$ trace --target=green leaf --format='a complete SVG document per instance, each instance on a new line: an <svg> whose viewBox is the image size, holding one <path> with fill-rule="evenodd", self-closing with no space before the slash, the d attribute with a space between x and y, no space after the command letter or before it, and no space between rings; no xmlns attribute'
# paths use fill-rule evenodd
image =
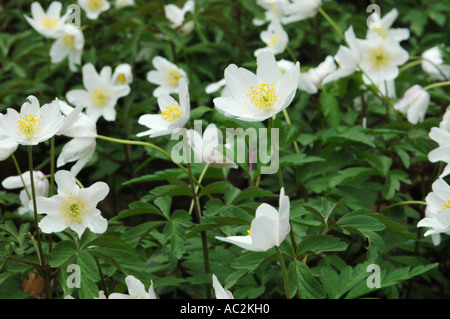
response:
<svg viewBox="0 0 450 319"><path fill-rule="evenodd" d="M49 261L49 265L52 267L59 267L63 265L73 256L77 253L77 248L74 242L72 241L65 240L58 243L54 246L51 252L51 258Z"/></svg>
<svg viewBox="0 0 450 319"><path fill-rule="evenodd" d="M319 99L323 114L326 118L327 122L330 127L335 127L339 125L341 120L341 115L339 107L339 103L337 99L333 96L324 92L322 92Z"/></svg>
<svg viewBox="0 0 450 319"><path fill-rule="evenodd" d="M318 281L308 266L298 260L293 260L289 265L289 269L288 271L289 277L294 279L290 280L290 284L293 284L298 291L300 298L305 299L322 299L326 298L326 294L324 289Z"/></svg>
<svg viewBox="0 0 450 319"><path fill-rule="evenodd" d="M312 254L316 255L324 252L335 251L343 251L347 249L348 245L344 242L337 238L329 235L310 235L300 240L302 241L298 244L297 251L297 256L301 257L307 255L312 255Z"/></svg>

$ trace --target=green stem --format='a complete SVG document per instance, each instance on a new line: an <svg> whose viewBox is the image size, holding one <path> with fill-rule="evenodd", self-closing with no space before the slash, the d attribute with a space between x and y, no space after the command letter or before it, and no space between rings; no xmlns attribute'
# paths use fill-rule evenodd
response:
<svg viewBox="0 0 450 319"><path fill-rule="evenodd" d="M283 111L282 111L285 118L286 122L288 125L292 125L291 120L290 122L290 118L287 111L285 110L287 109L283 109ZM293 141L294 147L297 154L299 154L300 151L298 146L297 141Z"/></svg>
<svg viewBox="0 0 450 319"><path fill-rule="evenodd" d="M321 6L318 10L322 15L332 26L341 37L345 40L345 36L344 34L337 25L328 15L323 9Z"/></svg>
<svg viewBox="0 0 450 319"><path fill-rule="evenodd" d="M444 86L450 85L450 81L446 81L442 82L434 83L424 87L424 90L429 90L433 88Z"/></svg>
<svg viewBox="0 0 450 319"><path fill-rule="evenodd" d="M55 173L55 140L54 135L50 140L50 162L51 166L50 186L50 197L54 195L54 185L55 181L54 177Z"/></svg>
<svg viewBox="0 0 450 319"><path fill-rule="evenodd" d="M22 174L22 173L19 166L15 156L13 155L15 154L11 154L11 156L15 165L16 169L24 187L26 193L29 200L31 200L31 195L29 193L27 186L24 181Z"/></svg>
<svg viewBox="0 0 450 319"><path fill-rule="evenodd" d="M277 246L275 246L276 251L281 265L284 283L285 290L286 296L287 299L291 299L289 283L287 276L286 266L285 265L283 257L281 252Z"/></svg>
<svg viewBox="0 0 450 319"><path fill-rule="evenodd" d="M207 171L209 167L209 164L206 164L201 173L199 177L198 182L201 184L203 178ZM194 207L194 199L192 199L189 211L189 214L190 216ZM197 184L196 189L196 194L198 191L199 187Z"/></svg>
<svg viewBox="0 0 450 319"><path fill-rule="evenodd" d="M399 73L401 73L408 69L417 65L420 65L422 62L422 60L415 60L413 61L408 63L399 68Z"/></svg>
<svg viewBox="0 0 450 319"><path fill-rule="evenodd" d="M381 212L388 209L398 206L405 205L415 205L413 204L422 205L428 205L427 202L423 201L403 201L405 202L401 202L390 205L383 208L380 212Z"/></svg>

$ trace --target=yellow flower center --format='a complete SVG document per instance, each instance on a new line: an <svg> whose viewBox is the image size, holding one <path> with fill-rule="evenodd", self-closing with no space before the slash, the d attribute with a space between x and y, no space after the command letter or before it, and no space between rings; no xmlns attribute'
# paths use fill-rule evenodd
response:
<svg viewBox="0 0 450 319"><path fill-rule="evenodd" d="M117 79L120 81L118 82L125 83L126 83L126 77L124 73L120 73L117 77Z"/></svg>
<svg viewBox="0 0 450 319"><path fill-rule="evenodd" d="M179 104L177 103L171 106L166 106L164 110L161 114L162 118L169 123L174 121L180 117L183 114L179 107Z"/></svg>
<svg viewBox="0 0 450 319"><path fill-rule="evenodd" d="M93 11L98 10L102 8L103 6L104 0L90 0L88 1L88 5Z"/></svg>
<svg viewBox="0 0 450 319"><path fill-rule="evenodd" d="M248 236L251 236L251 227L248 231L247 229Z"/></svg>
<svg viewBox="0 0 450 319"><path fill-rule="evenodd" d="M371 61L373 66L378 68L379 67L385 66L390 60L391 59L389 55L381 48L376 48L369 51L369 57Z"/></svg>
<svg viewBox="0 0 450 319"><path fill-rule="evenodd" d="M18 121L18 127L20 132L24 135L28 137L32 137L38 133L40 120L37 116L36 114L27 114L25 115L20 117ZM42 118L42 115L39 117Z"/></svg>
<svg viewBox="0 0 450 319"><path fill-rule="evenodd" d="M447 203L443 205L442 213L444 210L445 212L445 210L450 208L450 200L447 200Z"/></svg>
<svg viewBox="0 0 450 319"><path fill-rule="evenodd" d="M270 41L267 46L271 48L275 47L276 44L280 38L278 35L273 35L270 37Z"/></svg>
<svg viewBox="0 0 450 319"><path fill-rule="evenodd" d="M378 27L380 28L376 28L372 30L374 31L379 35L385 40L387 39L389 31L387 28L383 27Z"/></svg>
<svg viewBox="0 0 450 319"><path fill-rule="evenodd" d="M56 29L56 26L58 22L58 19L54 18L46 17L42 20L42 26L49 29Z"/></svg>
<svg viewBox="0 0 450 319"><path fill-rule="evenodd" d="M87 208L89 208L84 199L79 199L78 196L72 193L68 196L68 200L64 200L61 207L60 211L65 217L65 222L69 223L74 220L80 224L83 217L87 212Z"/></svg>
<svg viewBox="0 0 450 319"><path fill-rule="evenodd" d="M179 80L182 77L181 73L177 70L171 70L168 75L168 79L169 83L173 85L177 85Z"/></svg>
<svg viewBox="0 0 450 319"><path fill-rule="evenodd" d="M95 104L99 106L102 106L106 104L108 100L109 96L108 95L105 91L97 89L94 89L92 93L92 98Z"/></svg>
<svg viewBox="0 0 450 319"><path fill-rule="evenodd" d="M274 107L277 100L277 93L273 86L273 83L270 84L264 83L260 84L257 84L256 87L252 86L250 88L252 93L247 93L247 96L251 97L251 103L260 110L263 109L267 110Z"/></svg>
<svg viewBox="0 0 450 319"><path fill-rule="evenodd" d="M75 44L75 36L67 34L65 35L64 35L62 39L64 44L69 48L73 48Z"/></svg>

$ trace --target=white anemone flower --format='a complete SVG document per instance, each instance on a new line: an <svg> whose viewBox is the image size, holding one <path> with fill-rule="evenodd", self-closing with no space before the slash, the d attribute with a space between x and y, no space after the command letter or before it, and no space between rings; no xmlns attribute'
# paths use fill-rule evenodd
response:
<svg viewBox="0 0 450 319"><path fill-rule="evenodd" d="M137 134L138 137L148 135L150 137L154 137L171 134L171 133L184 127L190 116L190 101L188 87L187 83L183 77L179 82L179 104L174 98L167 94L161 94L157 100L161 113L162 114L147 114L140 116L138 123L147 127L151 129Z"/></svg>
<svg viewBox="0 0 450 319"><path fill-rule="evenodd" d="M393 23L397 19L398 15L398 10L395 8L389 12L381 18L381 17L377 16L377 25L373 28L369 28L367 33L367 37L370 37L370 34L375 33L377 34L385 40L392 40L396 42L401 42L401 41L409 39L410 35L409 29L405 28L392 28ZM377 15L376 11L374 14Z"/></svg>
<svg viewBox="0 0 450 319"><path fill-rule="evenodd" d="M32 18L25 15L24 16L28 23L39 33L43 35L48 38L57 38L58 32L62 29L66 19L70 12L66 13L62 18L61 16L62 4L58 1L53 1L45 12L39 2L36 1L31 4L31 10Z"/></svg>
<svg viewBox="0 0 450 319"><path fill-rule="evenodd" d="M133 6L135 5L135 1L133 0L116 0L115 5L116 8L119 9L120 9L127 6Z"/></svg>
<svg viewBox="0 0 450 319"><path fill-rule="evenodd" d="M41 197L36 198L37 209L39 214L47 214L38 224L43 233L57 233L69 228L76 232L80 238L87 227L93 232L99 234L103 233L107 230L108 220L101 216L101 212L96 208L97 204L105 198L109 192L109 186L103 182L97 182L87 188L80 188L77 184L74 176L69 171L61 170L55 173L55 181L58 187L58 194L49 198Z"/></svg>
<svg viewBox="0 0 450 319"><path fill-rule="evenodd" d="M281 187L279 201L279 211L270 205L265 203L261 204L256 210L255 219L252 221L250 229L247 236L242 236L216 237L216 239L231 243L247 250L260 252L264 252L276 246L279 247L290 230L289 215L290 217L290 206L289 197L285 196L284 189Z"/></svg>
<svg viewBox="0 0 450 319"><path fill-rule="evenodd" d="M399 75L399 66L403 65L408 60L409 56L408 52L400 46L397 41L390 39L385 40L376 33L370 33L367 39L358 41L361 54L361 60L360 67L365 73L362 78L366 84L379 83L386 81L394 80Z"/></svg>
<svg viewBox="0 0 450 319"><path fill-rule="evenodd" d="M220 283L215 275L214 274L212 275L213 287L215 291L216 299L234 299L234 297L232 293L228 290L224 289Z"/></svg>
<svg viewBox="0 0 450 319"><path fill-rule="evenodd" d="M322 0L294 0L284 6L284 12L285 16L281 20L283 24L286 24L303 20L307 19L316 15L319 8L322 4Z"/></svg>
<svg viewBox="0 0 450 319"><path fill-rule="evenodd" d="M128 289L128 294L118 293L113 293L109 295L108 299L157 299L154 289L153 282L152 280L149 290L147 292L143 283L132 275L128 275L125 279L126 284Z"/></svg>
<svg viewBox="0 0 450 319"><path fill-rule="evenodd" d="M185 34L190 33L193 29L194 25L194 21L190 21L184 24L185 16L188 12L194 13L195 9L195 0L187 0L182 8L180 8L174 4L168 4L164 6L165 17L172 23L171 26L172 29L179 29Z"/></svg>
<svg viewBox="0 0 450 319"><path fill-rule="evenodd" d="M344 34L348 46L340 46L338 51L334 58L339 66L337 70L334 71L329 74L323 79L322 84L325 84L348 76L354 73L358 69L361 59L361 55L358 43L358 39L356 38L352 25Z"/></svg>
<svg viewBox="0 0 450 319"><path fill-rule="evenodd" d="M293 99L297 90L299 75L299 62L293 68L282 74L273 54L268 51L263 51L257 57L257 70L255 74L244 68L239 68L234 64L229 65L225 70L224 75L226 81L226 85L230 95L226 96L218 97L213 100L216 108L228 116L235 117L240 120L252 122L257 121L263 121L277 114L289 106Z"/></svg>
<svg viewBox="0 0 450 319"><path fill-rule="evenodd" d="M266 47L257 49L254 53L255 57L261 52L265 50L271 51L274 55L278 54L283 53L286 49L289 39L287 32L283 28L279 20L272 20L268 26L267 30L262 31L260 36L262 41L266 44Z"/></svg>
<svg viewBox="0 0 450 319"><path fill-rule="evenodd" d="M336 70L336 65L332 56L327 56L323 62L319 64L316 68L311 68L306 72L300 72L299 78L298 89L307 93L312 94L316 94L321 86L323 85L323 81L325 77Z"/></svg>
<svg viewBox="0 0 450 319"><path fill-rule="evenodd" d="M256 3L265 10L264 15L264 19L256 19L258 18L253 19L253 25L260 26L269 21L277 20L281 20L285 16L284 7L289 4L289 0L257 0Z"/></svg>
<svg viewBox="0 0 450 319"><path fill-rule="evenodd" d="M19 215L23 215L32 212L29 207L31 200L31 196L32 192L31 187L31 178L30 173L31 172L27 171L21 174L23 175L15 176L11 176L7 178L2 181L2 186L6 189L21 189L19 196L22 206L18 210ZM49 182L44 173L40 171L34 171L33 175L35 191L36 196L42 196L47 197L49 188Z"/></svg>
<svg viewBox="0 0 450 319"><path fill-rule="evenodd" d="M20 113L9 107L6 115L0 114L0 126L2 129L3 134L11 138L21 145L36 145L54 136L65 124L65 117L59 112L59 103L55 102L44 104L41 108L38 99L33 96L29 96L27 99L31 102L25 102L20 109Z"/></svg>
<svg viewBox="0 0 450 319"><path fill-rule="evenodd" d="M127 64L119 64L115 69L112 76L112 82L116 85L125 85L130 84L133 80L133 76L132 72L131 65Z"/></svg>
<svg viewBox="0 0 450 319"><path fill-rule="evenodd" d="M6 160L8 158L17 150L19 144L12 138L8 136L4 135L3 135L0 130L0 161Z"/></svg>
<svg viewBox="0 0 450 319"><path fill-rule="evenodd" d="M78 4L86 13L87 18L93 20L99 19L98 18L101 13L110 9L110 3L106 0L78 0Z"/></svg>
<svg viewBox="0 0 450 319"><path fill-rule="evenodd" d="M450 65L443 64L443 60L441 51L439 47L436 46L426 50L422 54L422 62L421 64L423 71L436 80L443 81L450 79Z"/></svg>
<svg viewBox="0 0 450 319"><path fill-rule="evenodd" d="M153 95L157 97L162 94L165 93L165 94L178 93L178 83L181 78L185 78L188 84L186 72L166 59L160 56L153 57L152 63L156 70L152 70L147 73L147 81L148 81L159 86L153 91Z"/></svg>
<svg viewBox="0 0 450 319"><path fill-rule="evenodd" d="M127 85L116 86L112 81L112 72L111 67L107 66L103 67L99 75L94 66L90 63L83 66L82 71L84 89L77 89L69 91L66 95L68 102L76 106L86 107L86 114L95 122L101 117L108 121L114 121L116 117L116 112L115 107L119 98L128 95L130 92L130 87Z"/></svg>
<svg viewBox="0 0 450 319"><path fill-rule="evenodd" d="M447 164L440 176L440 178L444 178L450 174L450 110L448 109L444 115L444 117L439 126L431 128L429 135L431 139L438 143L438 147L429 152L428 159L433 163L441 161Z"/></svg>
<svg viewBox="0 0 450 319"><path fill-rule="evenodd" d="M394 108L404 114L407 114L407 119L411 124L415 125L424 120L430 101L430 94L419 85L414 85L406 91L402 99L396 103L395 102Z"/></svg>
<svg viewBox="0 0 450 319"><path fill-rule="evenodd" d="M57 159L57 167L61 167L67 163L76 162L70 170L73 176L76 176L87 163L91 160L96 148L96 140L97 134L96 123L82 112L78 118L74 120L72 125L60 134L73 138L69 142L65 144L60 154ZM68 114L72 112L73 108L61 100L61 110L63 114Z"/></svg>
<svg viewBox="0 0 450 319"><path fill-rule="evenodd" d="M223 145L223 136L214 123L210 123L201 136L196 130L189 129L187 133L187 139L189 146L193 149L194 153L195 162L206 163L215 168L238 168L238 167L233 161L233 160L227 157L223 153L229 145Z"/></svg>
<svg viewBox="0 0 450 319"><path fill-rule="evenodd" d="M53 44L50 49L50 55L52 63L58 63L62 61L67 57L69 62L69 67L72 72L77 72L77 68L76 65L81 65L81 57L83 52L84 42L84 38L83 34L81 30L75 26L71 24L65 24L62 30L58 34L58 38Z"/></svg>
<svg viewBox="0 0 450 319"><path fill-rule="evenodd" d="M443 179L439 178L432 185L432 192L427 195L426 200L427 204L425 216L423 219L418 222L417 227L424 227L429 228L424 234L424 236L432 236L433 243L437 246L441 242L440 234L443 233L450 235L450 187Z"/></svg>

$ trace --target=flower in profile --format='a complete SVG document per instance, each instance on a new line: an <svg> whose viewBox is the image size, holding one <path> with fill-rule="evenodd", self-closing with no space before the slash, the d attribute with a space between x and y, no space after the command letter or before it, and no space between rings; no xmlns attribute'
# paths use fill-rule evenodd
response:
<svg viewBox="0 0 450 319"><path fill-rule="evenodd" d="M25 15L23 16L31 26L39 33L43 35L48 38L57 38L58 32L62 29L66 19L70 12L61 17L62 4L58 1L52 1L46 13L39 2L36 1L31 4L31 10L32 18Z"/></svg>
<svg viewBox="0 0 450 319"><path fill-rule="evenodd" d="M188 84L186 72L166 59L160 56L153 57L152 63L156 70L149 71L147 74L147 81L148 81L159 86L153 91L153 95L156 97L164 93L166 94L177 93L179 87L178 83L181 78L185 78Z"/></svg>
<svg viewBox="0 0 450 319"><path fill-rule="evenodd" d="M430 99L430 94L419 85L414 85L406 91L402 99L395 104L394 108L402 113L407 114L407 118L410 123L414 125L424 120L429 105Z"/></svg>
<svg viewBox="0 0 450 319"><path fill-rule="evenodd" d="M84 42L84 38L83 34L80 29L71 24L65 24L62 30L58 34L58 38L53 44L50 49L50 55L52 63L58 63L62 61L67 57L69 62L69 67L72 72L76 72L77 70L76 65L81 65L81 57L83 52Z"/></svg>
<svg viewBox="0 0 450 319"><path fill-rule="evenodd" d="M97 136L96 123L82 112L75 120L74 118L72 125L60 133L73 139L64 145L62 150L57 159L57 167L60 167L70 162L76 162L70 170L73 176L76 176L87 163L91 160L96 148L96 138ZM73 108L66 103L62 101L60 103L62 114L72 114Z"/></svg>
<svg viewBox="0 0 450 319"><path fill-rule="evenodd" d="M285 15L284 9L285 5L289 4L289 0L257 0L256 3L265 10L264 15L264 19L258 19L256 18L252 20L255 26L260 26L269 21L277 20L281 20Z"/></svg>
<svg viewBox="0 0 450 319"><path fill-rule="evenodd" d="M116 117L116 112L115 107L119 98L128 95L130 91L130 87L127 85L123 85L115 86L112 80L112 72L111 67L107 66L103 67L99 75L94 67L90 62L82 67L84 91L83 89L77 89L69 91L66 95L68 102L76 106L86 107L86 114L95 122L101 117L108 121L114 121Z"/></svg>
<svg viewBox="0 0 450 319"><path fill-rule="evenodd" d="M265 49L271 52L275 55L284 52L286 48L289 41L288 35L282 26L279 20L272 20L268 26L267 30L262 31L260 36L262 41L266 44L266 47L255 50L254 55L256 56Z"/></svg>
<svg viewBox="0 0 450 319"><path fill-rule="evenodd" d="M94 20L98 19L98 18L101 13L110 9L110 3L106 0L78 0L78 3L82 9L86 12L86 17L87 15L88 19Z"/></svg>
<svg viewBox="0 0 450 319"><path fill-rule="evenodd" d="M410 34L409 29L405 28L392 28L393 23L397 19L398 15L398 10L395 8L389 12L381 18L376 12L372 13L377 15L377 25L373 28L369 28L366 37L370 37L371 34L375 33L381 37L385 40L392 40L396 42L401 42L401 41L409 39Z"/></svg>
<svg viewBox="0 0 450 319"><path fill-rule="evenodd" d="M194 150L195 163L200 162L210 164L210 166L218 168L224 168L228 167L233 168L239 168L233 161L233 160L225 156L224 151L228 146L223 144L222 135L214 123L210 123L201 136L196 130L190 129L187 133L187 139L189 146Z"/></svg>
<svg viewBox="0 0 450 319"><path fill-rule="evenodd" d="M290 206L289 197L285 196L284 189L281 187L279 201L279 211L270 205L263 203L257 208L256 213L247 236L242 236L216 237L216 239L231 243L247 250L260 252L264 252L276 246L280 246L283 241L290 230L289 215L290 217Z"/></svg>
<svg viewBox="0 0 450 319"><path fill-rule="evenodd" d="M194 13L195 7L195 0L187 0L182 8L180 8L174 4L168 4L164 6L165 17L172 23L171 26L172 29L179 29L185 34L190 33L193 29L194 25L194 21L190 21L184 24L185 16L188 12Z"/></svg>
<svg viewBox="0 0 450 319"><path fill-rule="evenodd" d="M323 85L323 81L326 76L336 70L336 65L332 56L327 56L323 62L319 64L316 68L312 68L305 72L300 72L299 80L298 85L298 89L307 93L312 94L316 94L321 86Z"/></svg>
<svg viewBox="0 0 450 319"><path fill-rule="evenodd" d="M135 1L133 0L116 0L115 5L116 8L119 9L120 9L127 6L131 6L135 5Z"/></svg>
<svg viewBox="0 0 450 319"><path fill-rule="evenodd" d="M376 33L370 33L367 39L358 41L361 54L361 60L360 67L365 73L362 78L366 84L378 84L395 79L399 73L399 66L404 64L408 60L409 56L408 52L400 46L398 42L389 38L385 40Z"/></svg>
<svg viewBox="0 0 450 319"><path fill-rule="evenodd" d="M138 123L147 127L151 129L137 134L138 137L148 135L150 137L154 137L171 134L174 131L183 127L189 119L190 113L190 101L188 87L187 83L183 77L179 82L179 104L174 98L167 94L162 94L157 98L158 105L161 111L161 114L147 114L140 116Z"/></svg>
<svg viewBox="0 0 450 319"><path fill-rule="evenodd" d="M125 279L126 284L128 289L128 294L118 293L113 293L109 295L108 299L157 299L154 289L153 282L152 280L149 290L147 292L143 283L132 275L128 275Z"/></svg>
<svg viewBox="0 0 450 319"><path fill-rule="evenodd" d="M0 161L6 160L8 158L17 150L19 144L12 138L8 136L2 134L0 129Z"/></svg>
<svg viewBox="0 0 450 319"><path fill-rule="evenodd" d="M54 136L63 127L65 118L59 111L59 105L58 101L46 104L41 107L37 98L33 96L28 97L29 102L25 102L20 109L20 113L9 107L6 115L0 114L0 126L2 129L3 134L11 138L20 145L36 145Z"/></svg>
<svg viewBox="0 0 450 319"><path fill-rule="evenodd" d="M236 117L237 119L250 122L257 121L262 121L275 115L289 106L295 95L297 89L299 76L299 62L291 69L282 74L273 54L268 51L263 51L257 57L257 70L255 74L243 68L239 68L234 64L229 65L225 70L224 75L229 96L216 97L213 101L216 108L228 116Z"/></svg>
<svg viewBox="0 0 450 319"><path fill-rule="evenodd" d="M22 206L18 210L18 214L23 215L31 212L29 205L31 201L31 196L32 192L31 187L31 181L30 172L26 170L22 175L16 176L12 176L8 177L2 181L2 186L6 189L19 189L23 188L20 192L19 196ZM36 196L42 196L47 197L49 188L49 182L44 173L40 171L34 171L33 174L34 184Z"/></svg>
<svg viewBox="0 0 450 319"><path fill-rule="evenodd" d="M133 76L131 68L132 67L128 64L119 64L115 69L112 76L112 81L114 85L126 85L130 84L133 80Z"/></svg>
<svg viewBox="0 0 450 319"><path fill-rule="evenodd" d="M439 47L436 46L426 50L422 54L422 62L421 64L423 71L436 80L443 81L450 79L450 65L443 64L443 60L441 51Z"/></svg>
<svg viewBox="0 0 450 319"><path fill-rule="evenodd" d="M58 194L49 198L41 197L36 198L37 209L39 214L47 214L38 224L43 233L55 233L60 232L67 228L69 228L76 232L80 238L87 227L93 232L100 234L106 231L108 224L107 220L101 216L101 212L96 208L97 204L105 198L109 192L109 188L107 184L103 182L97 182L87 188L80 188L77 184L74 176L69 171L61 170L55 173L55 181L58 187ZM33 209L32 204L30 208Z"/></svg>
<svg viewBox="0 0 450 319"><path fill-rule="evenodd" d="M358 44L358 40L354 33L352 25L344 34L348 46L340 46L338 51L334 58L338 65L338 69L330 73L323 79L322 84L325 84L348 76L354 73L358 68L359 64L361 60L361 55L360 50Z"/></svg>
<svg viewBox="0 0 450 319"><path fill-rule="evenodd" d="M225 290L220 283L215 275L214 274L212 275L213 287L215 291L216 299L234 299L234 297L232 293L228 290Z"/></svg>
<svg viewBox="0 0 450 319"><path fill-rule="evenodd" d="M429 236L431 235L433 243L436 246L440 244L441 239L439 234L444 233L450 236L450 187L443 179L439 178L432 185L432 192L427 195L426 200L427 205L424 218L418 222L417 227L424 227L429 228L424 234L424 236Z"/></svg>
<svg viewBox="0 0 450 319"><path fill-rule="evenodd" d="M286 24L299 21L304 20L308 18L313 17L316 15L319 8L322 4L322 0L293 0L284 6L284 12L285 16L281 20L283 24Z"/></svg>
<svg viewBox="0 0 450 319"><path fill-rule="evenodd" d="M428 159L433 163L441 161L447 163L440 176L440 178L444 178L450 174L450 112L448 109L445 114L443 119L438 127L432 127L428 136L433 140L438 143L438 147L429 152Z"/></svg>

